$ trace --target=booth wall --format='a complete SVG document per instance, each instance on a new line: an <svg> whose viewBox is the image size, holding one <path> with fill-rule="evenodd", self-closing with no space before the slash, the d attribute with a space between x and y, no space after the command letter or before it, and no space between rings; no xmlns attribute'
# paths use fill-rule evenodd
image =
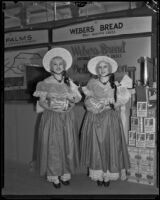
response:
<svg viewBox="0 0 160 200"><path fill-rule="evenodd" d="M29 163L32 159L33 153L33 148L35 132L35 127L37 116L36 112L34 110L33 104L28 104L14 103L16 104L10 103L6 103L5 106L5 120L4 118L5 123L5 127L4 146L5 146L4 150L4 155L6 160L13 160L19 162L25 163Z"/></svg>

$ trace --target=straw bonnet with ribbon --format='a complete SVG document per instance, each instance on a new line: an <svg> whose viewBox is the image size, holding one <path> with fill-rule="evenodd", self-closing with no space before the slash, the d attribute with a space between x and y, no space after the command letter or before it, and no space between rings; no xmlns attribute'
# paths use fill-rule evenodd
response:
<svg viewBox="0 0 160 200"><path fill-rule="evenodd" d="M118 67L118 65L116 61L111 58L107 56L97 56L89 60L87 67L90 73L95 74L93 75L97 75L96 67L99 62L104 61L110 64L112 69L112 72L111 73L117 72L116 71Z"/></svg>
<svg viewBox="0 0 160 200"><path fill-rule="evenodd" d="M52 58L57 57L62 57L62 59L64 59L66 63L66 67L65 70L67 70L71 67L72 63L72 57L71 53L67 50L63 48L60 47L56 47L50 50L44 55L43 60L43 65L46 71L50 72L50 62Z"/></svg>

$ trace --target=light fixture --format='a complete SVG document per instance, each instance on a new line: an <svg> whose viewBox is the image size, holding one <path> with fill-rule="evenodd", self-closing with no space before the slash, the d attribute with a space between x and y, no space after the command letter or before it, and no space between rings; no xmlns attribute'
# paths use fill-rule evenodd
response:
<svg viewBox="0 0 160 200"><path fill-rule="evenodd" d="M159 12L159 2L157 2L153 0L152 1L148 1L146 2L146 6L150 9L151 9L155 12Z"/></svg>

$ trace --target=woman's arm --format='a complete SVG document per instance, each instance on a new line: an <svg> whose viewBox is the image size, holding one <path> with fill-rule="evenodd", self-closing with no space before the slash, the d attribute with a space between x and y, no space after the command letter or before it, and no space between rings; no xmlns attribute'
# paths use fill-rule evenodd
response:
<svg viewBox="0 0 160 200"><path fill-rule="evenodd" d="M118 87L117 88L117 100L114 104L115 107L118 107L124 105L128 102L131 97L131 95L127 88L120 86Z"/></svg>
<svg viewBox="0 0 160 200"><path fill-rule="evenodd" d="M70 87L71 91L68 95L67 99L72 103L78 103L81 99L82 97L78 89L80 87L76 85L76 83L75 85L71 79L70 81Z"/></svg>
<svg viewBox="0 0 160 200"><path fill-rule="evenodd" d="M42 108L50 110L52 109L50 108L47 100L46 99L42 99L42 98L39 100L39 104Z"/></svg>

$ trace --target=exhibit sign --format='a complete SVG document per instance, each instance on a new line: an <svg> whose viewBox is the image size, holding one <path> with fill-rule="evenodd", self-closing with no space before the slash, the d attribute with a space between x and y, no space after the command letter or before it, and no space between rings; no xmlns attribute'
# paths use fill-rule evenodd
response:
<svg viewBox="0 0 160 200"><path fill-rule="evenodd" d="M48 30L37 30L33 31L24 31L10 32L5 34L4 43L5 48L21 46L32 45L37 44L41 44L48 43Z"/></svg>
<svg viewBox="0 0 160 200"><path fill-rule="evenodd" d="M120 69L124 68L122 66L132 67L136 67L136 71L135 74L136 80L140 80L140 67L141 67L137 60L142 56L152 57L151 56L151 37L139 37L135 38L123 39L107 40L91 42L84 42L73 44L64 44L59 47L63 47L70 51L73 57L73 62L72 66L68 71L70 75L74 80L82 83L84 86L90 77L90 73L88 72L87 65L88 61L93 57L100 55L105 55L110 57L116 60L118 64ZM55 45L51 47L55 47L57 45Z"/></svg>
<svg viewBox="0 0 160 200"><path fill-rule="evenodd" d="M151 33L152 31L152 17L150 16L142 16L144 17L140 17L120 18L104 19L85 22L74 25L71 25L55 29L55 27L52 31L52 42L57 42L79 40L89 39L96 38L114 36L130 34L147 33Z"/></svg>

